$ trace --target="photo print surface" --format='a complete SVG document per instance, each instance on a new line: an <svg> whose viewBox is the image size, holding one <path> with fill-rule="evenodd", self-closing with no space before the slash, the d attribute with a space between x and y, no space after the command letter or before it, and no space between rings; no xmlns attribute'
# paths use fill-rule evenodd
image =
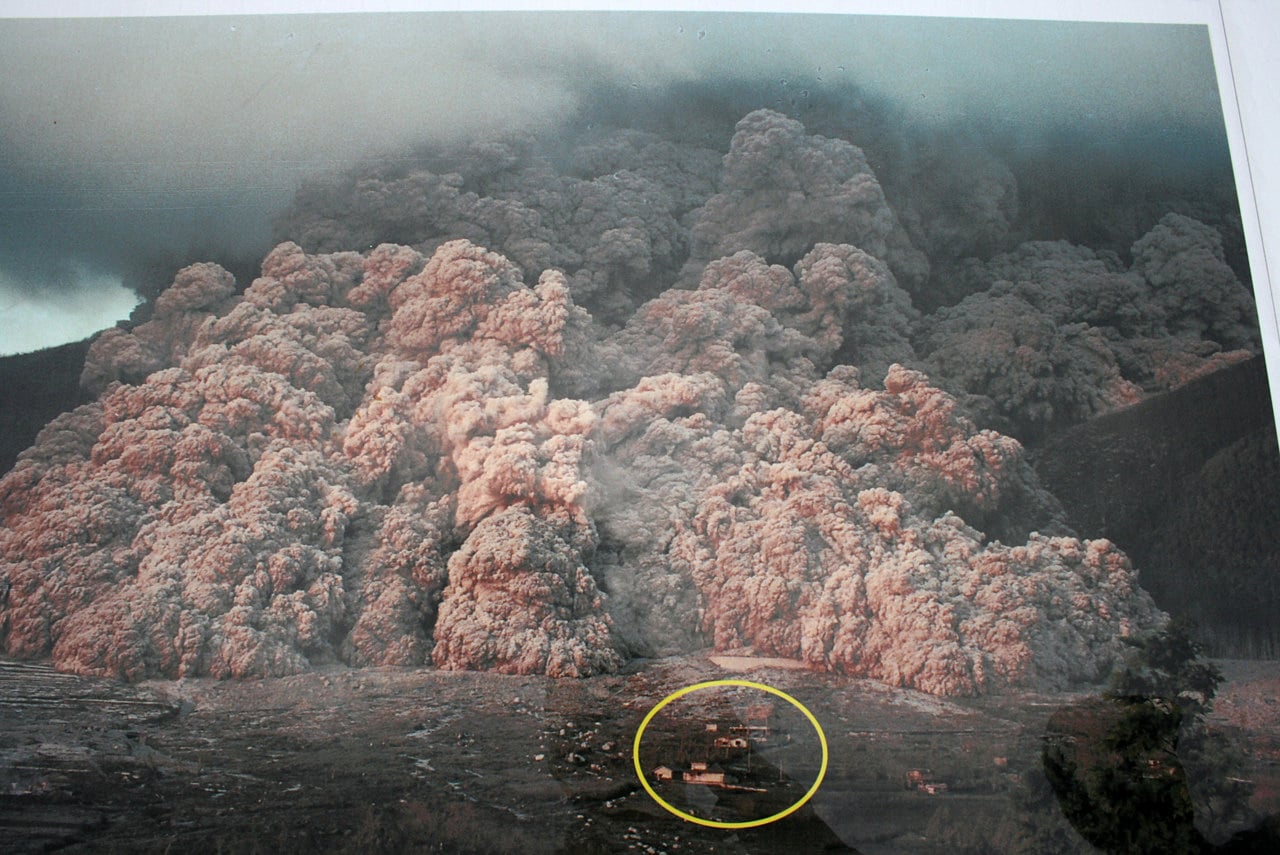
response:
<svg viewBox="0 0 1280 855"><path fill-rule="evenodd" d="M5 849L539 852L1260 852L1277 841L1279 457L1264 351L1276 338L1232 135L1221 20L1067 20L694 10L444 11L0 19L0 400L0 704L0 839Z"/></svg>

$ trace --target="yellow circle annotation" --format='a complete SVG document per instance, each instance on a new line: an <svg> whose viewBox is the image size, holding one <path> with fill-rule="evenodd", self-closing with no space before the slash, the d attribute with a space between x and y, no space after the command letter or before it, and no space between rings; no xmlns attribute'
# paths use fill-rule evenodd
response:
<svg viewBox="0 0 1280 855"><path fill-rule="evenodd" d="M807 707L790 695L772 686L747 680L728 679L709 681L690 685L670 694L653 707L640 723L633 742L633 764L641 784L650 797L667 811L684 820L705 826L724 829L741 829L761 826L783 819L798 810L815 795L826 774L829 758L828 746L824 731L816 718ZM798 709L812 725L818 737L821 748L821 764L814 782L800 799L782 811L763 818L734 822L711 820L698 817L673 806L661 797L649 782L640 760L640 745L646 728L658 713L669 704L693 692L719 687L745 687L769 693L786 701Z"/></svg>

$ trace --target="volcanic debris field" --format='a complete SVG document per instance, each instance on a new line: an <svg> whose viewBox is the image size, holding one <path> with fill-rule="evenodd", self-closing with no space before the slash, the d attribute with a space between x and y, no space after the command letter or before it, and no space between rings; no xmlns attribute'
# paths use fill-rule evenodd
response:
<svg viewBox="0 0 1280 855"><path fill-rule="evenodd" d="M948 700L863 680L792 669L724 670L702 656L634 664L619 674L575 680L400 668L333 669L270 680L219 681L206 678L133 684L59 674L39 665L4 662L0 698L6 721L0 740L0 843L6 852L329 851L763 853L809 851L893 853L1096 851L1073 831L1044 780L1040 754L1047 719L1082 695L1014 693L995 698ZM828 736L831 755L827 778L811 802L790 817L760 828L729 831L697 826L668 814L639 787L632 765L631 742L642 717L667 694L699 681L743 677L782 688L810 708ZM1213 720L1254 758L1240 772L1257 780L1256 809L1273 812L1280 807L1280 675L1271 663L1225 663L1230 679ZM913 772L946 789L932 795L912 782Z"/></svg>
<svg viewBox="0 0 1280 855"><path fill-rule="evenodd" d="M90 345L79 382L92 400L50 421L0 484L0 648L4 653L4 833L15 848L365 851L433 846L442 851L793 851L796 839L829 851L920 852L1031 845L1049 833L1069 851L1074 838L1037 775L1039 740L1052 709L1106 681L1128 646L1198 594L1173 581L1154 602L1126 551L1044 487L1028 447L1082 449L1089 437L1053 444L1064 431L1111 413L1150 413L1154 400L1260 354L1258 325L1238 254L1238 212L1220 188L1186 202L1187 186L1130 198L1094 247L1044 237L1047 209L993 150L895 160L885 138L868 151L771 109L749 110L712 143L632 129L569 134L555 144L500 140L360 166L306 183L278 224L278 242L250 283L207 261L185 267L133 321L102 333ZM832 773L811 804L775 825L728 835L668 816L633 780L629 743L640 717L664 695L717 671L706 652L788 660L798 667L768 673L832 728ZM1263 616L1277 600L1269 540L1217 595L1247 597ZM1179 463L1178 479L1213 478L1275 455L1274 434L1220 460L1210 448ZM1229 607L1206 611L1224 644L1275 652L1273 620L1229 627ZM998 841L956 841L976 816ZM1079 496L1064 466L1058 453L1055 490Z"/></svg>

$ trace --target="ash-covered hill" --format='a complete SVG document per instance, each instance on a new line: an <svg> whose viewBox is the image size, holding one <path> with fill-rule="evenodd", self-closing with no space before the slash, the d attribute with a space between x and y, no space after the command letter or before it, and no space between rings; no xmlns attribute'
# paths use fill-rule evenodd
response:
<svg viewBox="0 0 1280 855"><path fill-rule="evenodd" d="M1143 585L1166 611L1194 618L1214 656L1275 656L1279 644L1274 618L1280 605L1280 465L1272 404L1263 357L1259 356L1196 379L1175 390L1058 433L1034 449L1035 468L1045 484L1063 504L1072 526L1080 532L1112 539L1143 569Z"/></svg>
<svg viewBox="0 0 1280 855"><path fill-rule="evenodd" d="M90 342L75 342L30 353L0 358L0 472L8 472L21 452L30 446L41 428L53 418L92 398L81 389L79 380Z"/></svg>
<svg viewBox="0 0 1280 855"><path fill-rule="evenodd" d="M740 121L725 156L629 131L584 142L559 165L497 145L470 148L459 172L409 168L349 173L309 187L282 226L287 235L246 289L213 263L184 267L143 324L102 334L91 347L82 380L99 398L53 421L0 484L0 642L10 656L51 656L60 669L127 677L284 675L324 663L423 665L569 676L612 670L628 657L711 647L782 657L945 695L1101 679L1130 635L1160 619L1128 559L1112 543L1073 537L1012 436L1078 420L1246 355L1256 342L1247 290L1233 276L1212 228L1172 214L1133 247L1133 263L1063 243L1029 243L967 266L959 303L922 316L912 295L929 286L930 263L895 215L860 149L766 110Z"/></svg>

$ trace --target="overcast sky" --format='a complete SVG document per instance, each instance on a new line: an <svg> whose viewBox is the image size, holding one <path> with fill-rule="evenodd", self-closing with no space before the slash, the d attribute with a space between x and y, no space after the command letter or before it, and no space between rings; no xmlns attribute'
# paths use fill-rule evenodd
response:
<svg viewBox="0 0 1280 855"><path fill-rule="evenodd" d="M456 141L498 131L544 129L564 118L602 80L657 92L675 82L753 79L784 87L789 77L819 79L830 88L852 83L889 99L921 123L973 119L1038 128L1065 123L1103 128L1150 122L1216 128L1223 122L1208 31L1203 26L1068 23L815 15L759 15L716 12L607 13L477 13L0 20L0 354L81 338L127 314L136 298L119 284L132 265L249 253L255 257L268 247L271 215L286 205L301 176L430 141Z"/></svg>

